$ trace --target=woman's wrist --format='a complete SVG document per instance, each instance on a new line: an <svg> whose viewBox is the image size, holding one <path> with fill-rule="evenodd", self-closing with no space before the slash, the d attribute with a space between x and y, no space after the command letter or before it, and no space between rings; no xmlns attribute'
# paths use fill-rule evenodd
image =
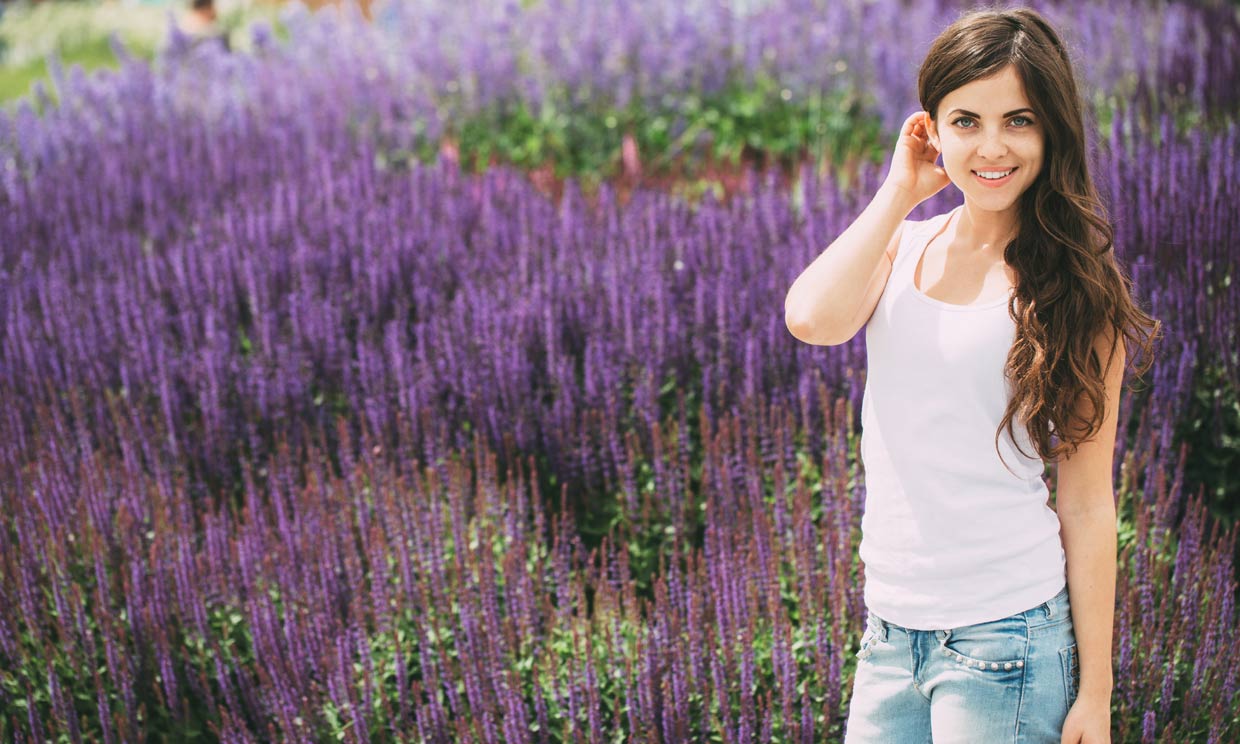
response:
<svg viewBox="0 0 1240 744"><path fill-rule="evenodd" d="M917 198L911 191L886 179L877 191L875 199L885 201L901 212L904 218L923 200Z"/></svg>
<svg viewBox="0 0 1240 744"><path fill-rule="evenodd" d="M1082 696L1094 697L1109 700L1113 693L1113 684L1111 680L1082 680L1080 689L1077 695Z"/></svg>

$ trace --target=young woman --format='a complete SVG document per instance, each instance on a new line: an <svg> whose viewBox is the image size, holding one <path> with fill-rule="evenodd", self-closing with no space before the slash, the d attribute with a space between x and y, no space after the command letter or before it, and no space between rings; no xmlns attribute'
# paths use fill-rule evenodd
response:
<svg viewBox="0 0 1240 744"><path fill-rule="evenodd" d="M1109 741L1117 525L1112 480L1117 408L1127 357L1124 340L1131 339L1148 354L1161 326L1138 308L1112 250L1113 232L1088 171L1081 102L1071 61L1056 31L1034 10L966 13L934 41L920 70L917 89L923 110L909 116L902 126L887 178L863 213L795 280L786 297L786 322L794 337L812 344L846 343L864 326L868 366L863 398L861 452L867 485L861 544L867 621L860 647L844 742L918 744L1029 742L1096 744ZM906 220L913 208L951 183L963 193L963 205L925 221ZM1057 465L1055 510L1042 476L1048 461Z"/></svg>

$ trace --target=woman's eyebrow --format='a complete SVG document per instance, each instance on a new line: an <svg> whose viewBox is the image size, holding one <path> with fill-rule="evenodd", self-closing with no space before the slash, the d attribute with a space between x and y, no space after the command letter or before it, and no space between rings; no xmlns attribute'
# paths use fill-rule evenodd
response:
<svg viewBox="0 0 1240 744"><path fill-rule="evenodd" d="M1031 108L1026 107L1004 113L1003 118L1009 117L1019 113L1026 112L1034 113ZM977 118L981 118L979 114L961 109L957 108L948 114L950 115L957 112Z"/></svg>

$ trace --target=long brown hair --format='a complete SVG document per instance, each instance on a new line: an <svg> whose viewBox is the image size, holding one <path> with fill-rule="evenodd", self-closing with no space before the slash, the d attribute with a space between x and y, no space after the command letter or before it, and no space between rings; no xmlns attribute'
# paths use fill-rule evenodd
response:
<svg viewBox="0 0 1240 744"><path fill-rule="evenodd" d="M1013 392L994 440L1007 428L1012 435L1014 419L1021 419L1037 452L1045 461L1074 453L1081 442L1091 438L1104 422L1105 370L1121 333L1128 353L1138 346L1144 363L1135 368L1139 376L1154 362L1150 352L1161 331L1161 323L1141 310L1132 297L1132 281L1117 262L1113 249L1114 231L1091 176L1086 150L1083 110L1075 69L1059 36L1043 16L1030 8L973 10L962 15L934 40L918 75L918 97L923 108L936 118L938 105L948 93L972 81L992 76L1012 64L1044 126L1044 164L1035 180L1018 200L1018 234L1004 249L1004 259L1017 276L1008 312L1016 324L1016 335L1004 368ZM1106 360L1098 359L1092 344L1100 332L1112 343ZM1091 403L1091 417L1077 416L1074 403L1083 397ZM1052 430L1060 442L1052 447Z"/></svg>

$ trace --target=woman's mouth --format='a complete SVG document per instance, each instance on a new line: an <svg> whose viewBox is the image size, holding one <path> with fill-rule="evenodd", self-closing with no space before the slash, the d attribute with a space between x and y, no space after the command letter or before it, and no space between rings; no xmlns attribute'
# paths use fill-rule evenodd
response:
<svg viewBox="0 0 1240 744"><path fill-rule="evenodd" d="M1013 167L1008 169L999 169L991 170L971 171L977 181L988 187L995 188L1002 186L1009 182L1017 168Z"/></svg>

